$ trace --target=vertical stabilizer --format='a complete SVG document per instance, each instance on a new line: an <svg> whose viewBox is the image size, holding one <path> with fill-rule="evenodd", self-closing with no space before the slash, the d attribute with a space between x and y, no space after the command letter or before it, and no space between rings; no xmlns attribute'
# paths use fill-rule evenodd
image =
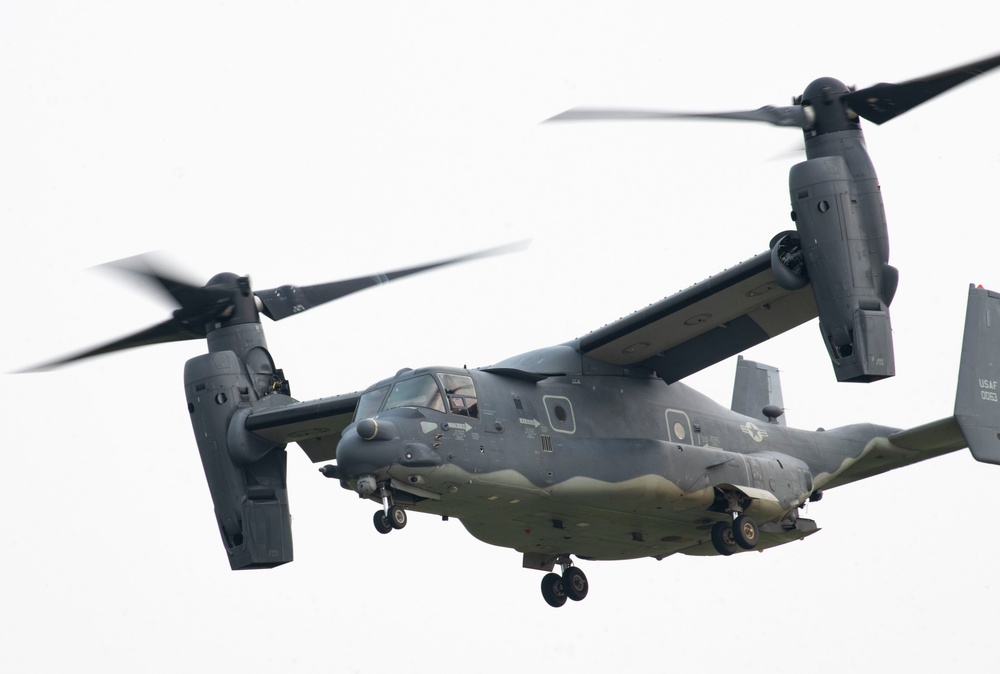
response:
<svg viewBox="0 0 1000 674"><path fill-rule="evenodd" d="M736 412L765 422L785 425L779 373L777 368L745 359L741 356L738 357L731 409Z"/></svg>
<svg viewBox="0 0 1000 674"><path fill-rule="evenodd" d="M980 287L970 287L956 399L955 417L975 459L992 464L1000 464L1000 294Z"/></svg>

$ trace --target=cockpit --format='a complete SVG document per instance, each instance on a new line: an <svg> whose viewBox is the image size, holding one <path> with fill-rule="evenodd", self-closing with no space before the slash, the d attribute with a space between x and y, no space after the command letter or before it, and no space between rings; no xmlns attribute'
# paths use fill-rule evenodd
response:
<svg viewBox="0 0 1000 674"><path fill-rule="evenodd" d="M478 399L472 378L467 375L441 372L419 374L378 387L362 394L356 409L355 420L371 417L381 411L402 407L417 407L474 418L479 418Z"/></svg>

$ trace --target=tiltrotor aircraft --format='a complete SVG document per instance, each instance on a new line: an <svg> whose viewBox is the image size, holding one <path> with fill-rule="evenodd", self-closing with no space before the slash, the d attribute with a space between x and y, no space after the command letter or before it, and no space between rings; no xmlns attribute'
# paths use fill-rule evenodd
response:
<svg viewBox="0 0 1000 674"><path fill-rule="evenodd" d="M680 382L684 377L816 318L838 381L870 382L895 375L889 308L899 276L889 264L888 235L877 178L866 150L859 117L879 124L999 64L1000 56L906 82L853 90L831 78L816 79L790 107L730 113L682 113L581 109L565 112L559 119L707 117L764 121L803 129L807 158L789 172L793 229L775 235L768 250L648 307L571 341L508 358L484 368L434 367L402 370L362 391L309 401L295 400L265 341L260 315L278 321L369 286L499 250L349 281L254 291L247 277L220 273L202 287L177 280L140 258L117 264L160 284L181 305L167 321L110 344L58 361L55 365L144 344L206 338L208 353L187 361L184 375L187 404L225 550L233 569L270 568L293 560L286 476L286 444L295 443L344 489L378 503L373 526L383 535L405 527L410 511L458 519L476 539L523 553L523 567L546 571L541 593L552 607L587 596L589 581L573 560L613 560L674 555L726 555L781 545L818 531L799 509L829 489L968 446L977 460L1000 465L1000 293L970 287L954 415L905 431L866 422L816 433L786 426L777 369L739 358L731 408L715 403Z"/></svg>

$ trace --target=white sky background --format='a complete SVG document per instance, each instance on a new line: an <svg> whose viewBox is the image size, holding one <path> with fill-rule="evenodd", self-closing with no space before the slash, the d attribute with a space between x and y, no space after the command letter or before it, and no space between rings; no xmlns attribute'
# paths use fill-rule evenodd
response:
<svg viewBox="0 0 1000 674"><path fill-rule="evenodd" d="M14 370L116 338L167 318L168 303L93 265L156 249L198 283L223 270L250 274L257 288L314 283L394 269L530 237L526 253L457 267L378 288L266 328L271 349L300 400L357 390L406 366L485 364L587 332L764 250L773 233L789 228L787 178L800 132L746 123L538 124L577 104L723 111L786 104L814 78L829 75L860 87L932 73L998 52L996 3L956 0L929 12L854 5L617 2L363 3L354 11L319 3L5 3L0 6L0 202L3 238L4 347L0 371ZM204 344L188 342L135 350L40 374L2 376L0 404L5 438L0 595L0 657L6 671L224 671L343 672L665 668L676 670L730 663L748 671L811 670L968 671L994 661L999 543L993 518L1000 468L976 463L966 451L827 493L808 513L824 530L802 543L735 557L582 563L593 585L588 600L553 611L539 595L540 573L521 569L519 553L478 543L459 524L414 513L406 530L382 537L370 526L373 507L320 476L295 445L288 450L296 561L272 571L230 572L185 409L181 368ZM882 184L900 287L892 308L898 376L869 386L837 384L813 322L745 354L781 368L789 424L806 429L868 420L907 427L949 415L952 407L968 282L1000 289L995 198L1000 172L1000 141L995 132L1000 73L961 87L883 126L863 126ZM686 380L728 405L734 358Z"/></svg>

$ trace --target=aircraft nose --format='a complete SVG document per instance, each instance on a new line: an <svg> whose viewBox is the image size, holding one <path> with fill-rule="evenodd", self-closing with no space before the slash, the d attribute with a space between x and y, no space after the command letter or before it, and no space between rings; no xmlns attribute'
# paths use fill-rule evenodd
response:
<svg viewBox="0 0 1000 674"><path fill-rule="evenodd" d="M358 421L352 429L347 429L338 445L337 452L338 472L342 478L355 479L364 475L374 475L382 478L385 472L394 465L411 468L418 467L434 467L444 463L441 455L421 440L408 440L407 428L400 428L398 424L390 420L367 418Z"/></svg>

